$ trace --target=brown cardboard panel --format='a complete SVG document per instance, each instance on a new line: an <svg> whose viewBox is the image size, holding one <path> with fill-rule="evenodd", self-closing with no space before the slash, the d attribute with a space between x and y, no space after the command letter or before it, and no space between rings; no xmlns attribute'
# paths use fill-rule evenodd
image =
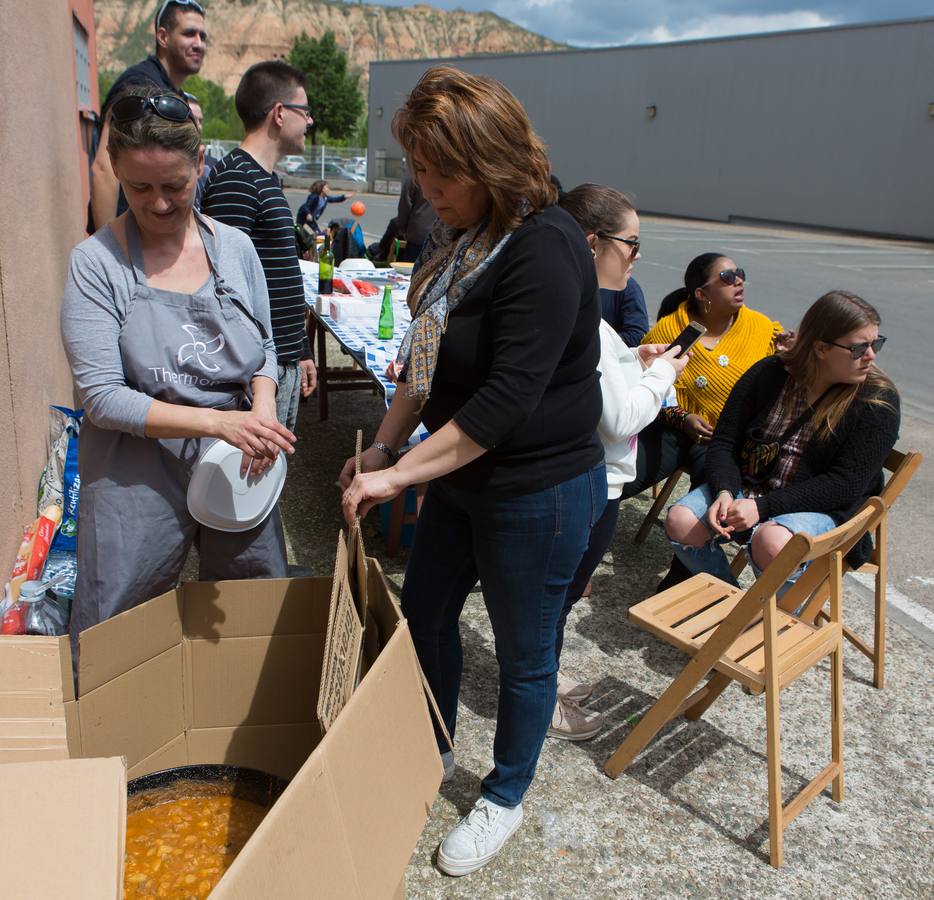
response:
<svg viewBox="0 0 934 900"><path fill-rule="evenodd" d="M178 596L175 590L148 601L82 632L79 638L79 698L131 669L179 644L182 638Z"/></svg>
<svg viewBox="0 0 934 900"><path fill-rule="evenodd" d="M51 689L5 693L0 693L0 720L8 718L45 718L55 715L63 715L63 704L60 691Z"/></svg>
<svg viewBox="0 0 934 900"><path fill-rule="evenodd" d="M131 781L136 778L167 769L189 764L186 734L180 734L171 741L140 762L128 769L127 778Z"/></svg>
<svg viewBox="0 0 934 900"><path fill-rule="evenodd" d="M291 779L310 755L321 739L321 732L317 723L302 723L287 725L263 725L202 729L194 729L188 732L188 754L190 763L220 763L244 766L271 773L283 778Z"/></svg>
<svg viewBox="0 0 934 900"><path fill-rule="evenodd" d="M327 624L327 607L332 580L329 576L296 579L268 579L186 584L183 589L183 622L185 635L190 638L211 639L287 634L325 633Z"/></svg>
<svg viewBox="0 0 934 900"><path fill-rule="evenodd" d="M119 754L125 756L129 767L134 766L184 731L182 675L182 646L177 645L119 676L79 699L78 706L83 757L89 757Z"/></svg>
<svg viewBox="0 0 934 900"><path fill-rule="evenodd" d="M64 714L66 722L66 734L68 749L68 755L72 758L81 758L81 747L80 724L77 701L71 700L64 703Z"/></svg>
<svg viewBox="0 0 934 900"><path fill-rule="evenodd" d="M397 882L386 875L403 872L424 825L441 780L442 767L422 689L421 678L409 632L403 623L391 638L327 734L321 749L325 756L325 767L340 798L341 820L350 840L362 896L369 898L391 896ZM373 747L379 747L379 765L373 765Z"/></svg>
<svg viewBox="0 0 934 900"><path fill-rule="evenodd" d="M323 647L323 636L318 634L263 637L225 638L219 641L196 640L186 641L185 653L188 681L186 688L188 728L219 727L246 724L281 724L314 721L317 687L321 674Z"/></svg>
<svg viewBox="0 0 934 900"><path fill-rule="evenodd" d="M70 758L67 746L64 742L60 744L52 744L44 741L30 742L24 741L15 746L0 748L0 764L30 762L48 760L61 760Z"/></svg>
<svg viewBox="0 0 934 900"><path fill-rule="evenodd" d="M309 758L243 849L211 895L212 900L255 900L259 898L339 898L343 900L375 900L380 894L365 895L357 881L350 837L341 826L341 801L324 767L324 756L319 752ZM377 844L384 836L368 831L367 840ZM398 875L393 871L389 880L394 883ZM374 803L382 801L376 795Z"/></svg>
<svg viewBox="0 0 934 900"><path fill-rule="evenodd" d="M126 776L123 759L113 758L24 763L0 766L0 795L3 799L3 817L8 826L0 843L0 868L3 896L10 898L68 898L72 900L103 900L122 897L123 863L126 811Z"/></svg>
<svg viewBox="0 0 934 900"><path fill-rule="evenodd" d="M38 690L57 690L64 699L72 699L71 677L63 681L63 663L61 657L62 639L53 637L29 636L1 636L0 641L0 696L7 693Z"/></svg>

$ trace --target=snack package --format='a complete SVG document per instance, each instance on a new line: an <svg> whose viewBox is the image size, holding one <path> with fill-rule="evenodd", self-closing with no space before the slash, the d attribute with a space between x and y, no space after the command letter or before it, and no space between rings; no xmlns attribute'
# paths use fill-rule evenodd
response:
<svg viewBox="0 0 934 900"><path fill-rule="evenodd" d="M62 519L62 510L53 504L48 506L32 525L25 529L23 538L10 578L11 598L14 603L18 598L22 583L39 579L57 529Z"/></svg>
<svg viewBox="0 0 934 900"><path fill-rule="evenodd" d="M78 469L78 437L83 414L82 410L72 410L65 407L50 406L49 457L39 481L37 509L39 513L50 505L55 503L62 511L62 522L54 542L54 550L76 550L78 507L80 484Z"/></svg>

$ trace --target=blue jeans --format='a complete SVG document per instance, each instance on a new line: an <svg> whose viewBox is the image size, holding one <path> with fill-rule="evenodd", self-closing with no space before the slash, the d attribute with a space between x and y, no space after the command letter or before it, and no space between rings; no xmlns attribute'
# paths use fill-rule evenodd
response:
<svg viewBox="0 0 934 900"><path fill-rule="evenodd" d="M279 422L293 432L297 423L301 384L301 372L297 361L283 364L279 364L277 368L278 380L278 388L276 398L276 411Z"/></svg>
<svg viewBox="0 0 934 900"><path fill-rule="evenodd" d="M585 550L590 530L603 511L607 494L605 467L601 466L546 490L515 497L482 496L437 481L430 484L417 522L414 544L403 585L402 604L420 662L450 734L454 736L463 658L458 620L467 597L479 577L494 636L500 679L497 720L493 751L494 767L481 784L481 796L510 809L518 805L532 780L556 699L556 631L567 588ZM448 749L439 733L439 749Z"/></svg>
<svg viewBox="0 0 934 900"><path fill-rule="evenodd" d="M698 549L671 540L676 555L692 574L707 573L733 584L737 585L722 547L726 540L710 531L711 540ZM748 548L755 531L767 522L781 525L792 533L802 532L815 537L835 528L837 524L828 514L812 512L799 512L779 515L760 522L742 536L741 546ZM705 484L691 491L674 505L687 507L710 530L706 520L707 512L713 500L709 486ZM797 580L804 568L800 567L788 580L779 592L779 596ZM757 577L762 571L755 565L750 551L749 558ZM737 499L744 497L741 491Z"/></svg>

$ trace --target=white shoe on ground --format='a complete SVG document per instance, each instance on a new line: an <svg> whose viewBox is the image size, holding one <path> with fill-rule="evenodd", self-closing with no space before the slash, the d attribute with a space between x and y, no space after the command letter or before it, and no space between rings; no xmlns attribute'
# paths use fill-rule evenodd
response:
<svg viewBox="0 0 934 900"><path fill-rule="evenodd" d="M560 670L557 674L557 694L559 698L570 700L576 703L581 703L587 700L593 694L593 686L589 684L580 683L565 675Z"/></svg>
<svg viewBox="0 0 934 900"><path fill-rule="evenodd" d="M605 718L603 714L597 711L582 707L572 701L559 697L556 702L551 725L547 732L547 736L573 741L582 741L594 737L604 725Z"/></svg>
<svg viewBox="0 0 934 900"><path fill-rule="evenodd" d="M519 827L524 819L521 804L512 809L500 806L480 797L472 809L452 830L440 845L438 852L438 865L442 872L454 876L466 875L479 869L491 860L500 850L506 841Z"/></svg>
<svg viewBox="0 0 934 900"><path fill-rule="evenodd" d="M449 750L441 753L441 758L444 770L443 772L442 783L450 782L454 777L456 768L455 759L453 751Z"/></svg>

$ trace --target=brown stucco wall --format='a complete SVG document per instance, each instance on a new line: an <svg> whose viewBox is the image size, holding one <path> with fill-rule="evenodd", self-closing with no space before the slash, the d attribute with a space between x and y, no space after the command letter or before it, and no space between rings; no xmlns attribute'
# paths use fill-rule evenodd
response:
<svg viewBox="0 0 934 900"><path fill-rule="evenodd" d="M96 87L92 0L39 0L35 4L0 0L0 263L0 584L7 580L23 527L35 517L36 486L47 455L47 408L49 404L73 405L73 386L59 335L59 311L70 249L84 237L87 180L82 171L87 165L76 99L72 16L76 15L91 37L92 83Z"/></svg>

